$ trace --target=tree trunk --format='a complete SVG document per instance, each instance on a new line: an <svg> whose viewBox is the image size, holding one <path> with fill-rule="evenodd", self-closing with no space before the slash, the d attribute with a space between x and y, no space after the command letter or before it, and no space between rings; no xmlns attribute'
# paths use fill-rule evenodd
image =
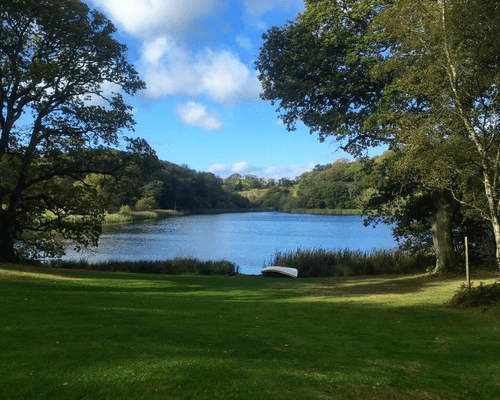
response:
<svg viewBox="0 0 500 400"><path fill-rule="evenodd" d="M4 212L0 217L0 262L11 262L17 260L16 254L14 246L16 231L16 224L15 219L8 218L8 213Z"/></svg>
<svg viewBox="0 0 500 400"><path fill-rule="evenodd" d="M455 204L450 194L443 191L441 191L434 196L434 201L436 208L436 213L429 218L436 256L436 264L432 274L452 272L457 270L459 265L458 259L455 252L452 233L452 220Z"/></svg>
<svg viewBox="0 0 500 400"><path fill-rule="evenodd" d="M500 222L498 218L492 218L492 222L496 245L496 260L497 268L499 268L500 270Z"/></svg>
<svg viewBox="0 0 500 400"><path fill-rule="evenodd" d="M500 225L499 210L498 206L499 200L496 195L496 189L499 187L493 183L497 181L496 179L491 179L485 167L483 175L483 179L485 190L486 196L488 201L489 213L489 218L491 222L496 244L496 260L497 268L500 268ZM487 166L487 162L483 161L483 166Z"/></svg>

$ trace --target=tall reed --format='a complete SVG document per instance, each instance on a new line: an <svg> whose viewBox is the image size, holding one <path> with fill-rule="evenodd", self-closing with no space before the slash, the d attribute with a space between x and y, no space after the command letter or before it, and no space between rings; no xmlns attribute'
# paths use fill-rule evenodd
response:
<svg viewBox="0 0 500 400"><path fill-rule="evenodd" d="M432 256L414 255L398 250L384 250L360 251L345 249L330 251L320 249L308 250L297 249L297 250L285 252L277 251L271 263L265 266L276 265L289 267L298 269L298 277L321 277L344 276L389 274L401 274L425 272L426 268L432 264L434 260Z"/></svg>
<svg viewBox="0 0 500 400"><path fill-rule="evenodd" d="M57 268L93 270L96 271L121 272L159 274L167 274L171 275L182 274L221 275L230 275L238 272L239 268L235 264L225 260L215 261L204 261L194 258L173 258L175 259L150 261L118 261L114 260L95 263L90 263L84 260L76 261L69 261L57 260L49 262L49 266Z"/></svg>

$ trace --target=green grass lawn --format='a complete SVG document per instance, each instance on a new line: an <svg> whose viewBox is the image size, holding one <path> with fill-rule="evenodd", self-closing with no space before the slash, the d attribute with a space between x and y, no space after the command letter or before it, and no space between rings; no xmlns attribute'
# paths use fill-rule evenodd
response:
<svg viewBox="0 0 500 400"><path fill-rule="evenodd" d="M0 272L0 399L330 399L500 399L500 309L485 312L456 310L442 304L459 288L464 279L407 276L313 279L273 279L258 277L167 276L40 269L2 265ZM484 277L490 283L499 278L498 274Z"/></svg>

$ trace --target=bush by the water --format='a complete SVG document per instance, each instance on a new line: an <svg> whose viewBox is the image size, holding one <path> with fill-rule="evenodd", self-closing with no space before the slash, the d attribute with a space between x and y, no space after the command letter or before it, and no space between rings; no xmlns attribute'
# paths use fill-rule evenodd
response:
<svg viewBox="0 0 500 400"><path fill-rule="evenodd" d="M238 272L239 267L234 264L226 260L214 261L202 261L195 258L175 258L169 260L147 261L108 261L96 263L91 263L84 261L67 261L57 260L50 263L50 267L69 269L80 269L98 271L139 273L162 274L167 274L171 275L180 274L221 275L230 275Z"/></svg>
<svg viewBox="0 0 500 400"><path fill-rule="evenodd" d="M446 303L456 308L485 307L490 307L495 305L500 302L500 281L492 284L485 285L482 282L476 287L471 286L470 289L466 284L462 284L457 293Z"/></svg>
<svg viewBox="0 0 500 400"><path fill-rule="evenodd" d="M421 273L425 272L426 268L433 263L434 259L430 256L418 255L411 254L397 250L388 250L358 251L345 249L333 251L327 251L322 249L308 250L299 250L284 252L277 251L270 265L276 265L289 267L298 269L298 277L322 277L368 275Z"/></svg>

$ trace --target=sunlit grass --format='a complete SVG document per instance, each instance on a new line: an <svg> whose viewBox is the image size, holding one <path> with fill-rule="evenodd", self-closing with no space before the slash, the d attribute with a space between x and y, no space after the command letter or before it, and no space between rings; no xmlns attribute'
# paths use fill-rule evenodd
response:
<svg viewBox="0 0 500 400"><path fill-rule="evenodd" d="M441 305L450 298L450 293L454 293L464 281L463 277L459 276L440 278L433 277L429 274L382 276L376 278L360 276L356 277L302 279L292 287L286 282L275 283L274 288L286 291L291 291L300 295L297 301L306 300L339 303L345 302L372 305L389 305L393 307L400 307L426 305ZM499 278L497 273L481 272L476 274L477 279L487 284L493 283Z"/></svg>
<svg viewBox="0 0 500 400"><path fill-rule="evenodd" d="M459 287L464 278L433 278L423 275L298 279L272 279L244 276L232 277L175 276L92 272L2 265L0 269L0 303L2 319L0 327L0 398L9 399L316 399L500 399L500 322L490 313L464 312L442 305ZM498 274L486 274L472 279L493 282Z"/></svg>
<svg viewBox="0 0 500 400"><path fill-rule="evenodd" d="M131 211L121 211L117 213L111 214L107 214L105 217L104 224L120 224L133 222L137 222L147 220L152 220L156 219L183 215L181 212L172 210L164 210L142 211Z"/></svg>

